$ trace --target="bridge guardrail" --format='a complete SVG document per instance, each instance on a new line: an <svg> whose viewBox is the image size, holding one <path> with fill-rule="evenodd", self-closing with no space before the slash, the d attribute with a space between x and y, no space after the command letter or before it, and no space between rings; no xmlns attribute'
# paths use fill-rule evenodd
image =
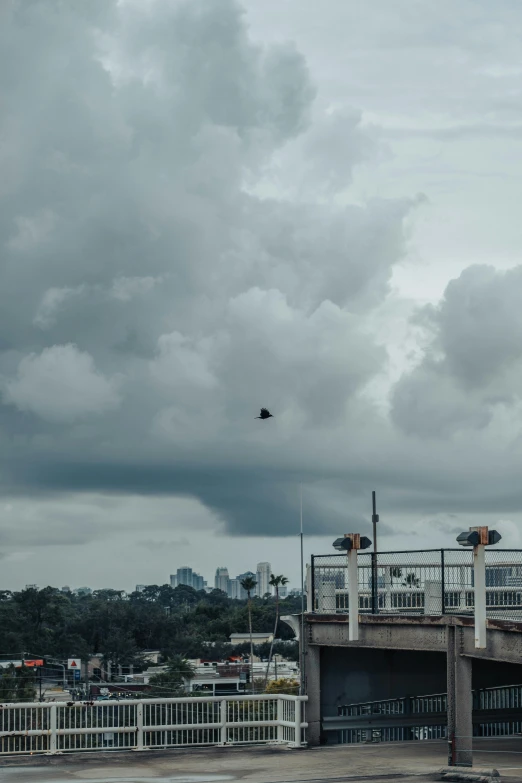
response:
<svg viewBox="0 0 522 783"><path fill-rule="evenodd" d="M339 743L381 742L438 739L445 738L447 734L447 693L417 696L411 696L340 706L336 717L328 717L323 720L323 732L338 732ZM511 736L522 733L522 717L520 711L522 703L522 684L473 690L473 737Z"/></svg>
<svg viewBox="0 0 522 783"><path fill-rule="evenodd" d="M180 698L157 700L126 700L122 701L0 704L0 755L23 754L48 754L97 750L137 750L216 745L281 744L297 747L303 745L303 731L308 725L303 721L302 706L307 700L307 696L267 695L249 696Z"/></svg>
<svg viewBox="0 0 522 783"><path fill-rule="evenodd" d="M472 615L474 610L473 550L461 548L396 552L358 553L359 613L437 615L447 614ZM522 620L522 550L486 549L486 612L488 618ZM310 588L311 592L310 610L318 613L349 612L347 559L345 554L312 555Z"/></svg>

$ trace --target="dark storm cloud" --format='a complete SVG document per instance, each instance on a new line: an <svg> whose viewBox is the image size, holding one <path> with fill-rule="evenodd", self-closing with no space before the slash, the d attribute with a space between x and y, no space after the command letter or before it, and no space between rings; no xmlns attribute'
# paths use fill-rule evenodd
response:
<svg viewBox="0 0 522 783"><path fill-rule="evenodd" d="M352 167L376 153L375 143L362 129L359 113L348 107L312 118L315 91L302 56L289 43L262 48L250 40L240 7L234 0L200 0L120 4L104 2L11 2L5 11L0 36L4 96L0 235L5 261L0 292L0 325L7 338L0 360L3 441L9 457L3 461L3 484L28 494L81 490L130 493L192 495L212 509L230 533L285 534L295 525L289 514L296 473L289 453L281 460L276 453L302 426L337 427L387 359L357 314L385 298L393 266L404 252L403 222L415 200L379 200L365 206L343 205L327 198L351 180ZM260 194L279 152L285 165L276 164L281 193L296 175L313 195L304 199ZM342 523L338 512L310 499L314 529L334 531ZM280 428L262 432L254 418L261 404L275 405ZM364 517L353 511L354 524ZM314 188L323 201L313 201Z"/></svg>
<svg viewBox="0 0 522 783"><path fill-rule="evenodd" d="M424 309L416 322L427 335L419 365L398 379L387 416L387 391L374 392L391 367L385 341L375 336L379 310L390 295L392 275L407 252L408 222L421 200L407 192L399 198L355 199L347 191L358 165L378 163L387 152L358 108L320 105L306 61L293 44L260 45L252 40L240 5L233 0L176 0L149 2L12 0L0 10L0 88L4 105L0 122L0 242L3 263L0 290L0 482L5 491L27 499L67 498L73 493L198 499L212 511L216 528L235 535L289 535L297 532L297 486L305 484L308 530L335 534L349 527L369 530L369 492L378 485L390 512L452 513L457 509L513 508L516 501L515 468L493 473L499 492L486 489L488 440L506 442L502 411L516 407L520 351L520 273L471 268L449 285L440 306ZM53 522L54 505L47 515L48 540L72 543L101 538L113 526L110 507L95 514L95 524ZM387 11L394 58L401 44L416 45L423 15L409 17L405 31L395 11ZM440 442L464 430L471 442L445 451ZM276 413L268 423L254 420L262 404ZM13 529L7 545L28 545ZM170 523L163 509L155 524L162 530ZM511 463L521 463L516 442ZM3 527L14 526L6 512Z"/></svg>
<svg viewBox="0 0 522 783"><path fill-rule="evenodd" d="M122 493L126 494L195 496L214 511L219 521L231 535L274 536L295 533L298 527L297 500L298 476L264 468L256 471L236 466L224 468L217 464L185 466L158 464L153 465L69 463L43 465L37 462L30 471L27 464L19 488L23 493L29 485L36 494L55 494L65 491ZM353 496L350 508L346 510L335 504L329 506L326 498L322 499L311 493L306 500L307 507L308 529L317 533L334 533L347 524L360 528L368 527L368 517L364 512L364 504L368 502L367 498ZM88 540L95 540L99 531L91 528L90 532L84 532ZM317 474L313 478L320 492L321 478ZM16 483L16 476L11 478L11 487Z"/></svg>

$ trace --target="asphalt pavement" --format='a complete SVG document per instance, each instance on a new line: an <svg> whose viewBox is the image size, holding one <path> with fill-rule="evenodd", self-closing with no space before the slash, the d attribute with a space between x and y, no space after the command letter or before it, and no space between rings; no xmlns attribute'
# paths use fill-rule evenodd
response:
<svg viewBox="0 0 522 783"><path fill-rule="evenodd" d="M447 746L446 742L421 742L423 743L350 745L303 749L291 749L274 746L243 748L218 748L162 751L85 753L57 756L2 758L0 762L0 783L133 783L224 783L236 781L247 783L341 783L352 780L380 781L412 778L417 783L438 779L437 772L446 765ZM522 782L522 739L477 741L474 759L475 766L495 768L512 783L518 778Z"/></svg>

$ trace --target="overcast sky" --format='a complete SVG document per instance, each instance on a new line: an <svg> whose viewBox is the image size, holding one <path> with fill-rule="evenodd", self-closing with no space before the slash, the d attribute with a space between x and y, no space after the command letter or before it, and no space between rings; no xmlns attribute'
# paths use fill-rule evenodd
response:
<svg viewBox="0 0 522 783"><path fill-rule="evenodd" d="M520 207L522 171L522 5L516 0L182 0L4 0L0 6L0 588L18 589L28 583L132 589L136 583L164 583L180 565L191 565L212 582L216 566L228 566L233 576L265 560L298 584L299 487L302 483L307 554L330 552L332 538L344 532L370 532L371 489L378 490L381 549L454 546L455 535L472 524L489 524L501 530L505 547L522 547L522 284ZM266 423L255 419L262 405L276 415Z"/></svg>

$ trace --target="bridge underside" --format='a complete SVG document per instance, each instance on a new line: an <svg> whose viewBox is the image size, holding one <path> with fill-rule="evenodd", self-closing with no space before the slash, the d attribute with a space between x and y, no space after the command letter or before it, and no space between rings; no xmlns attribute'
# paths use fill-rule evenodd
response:
<svg viewBox="0 0 522 783"><path fill-rule="evenodd" d="M311 744L335 741L337 732L331 730L342 705L427 694L448 693L447 723L453 763L468 765L472 763L472 690L522 682L522 624L505 621L488 621L486 649L476 649L472 617L385 616L361 615L358 641L348 641L348 615L307 614L305 618L305 632L304 647L308 700L307 719L309 725L308 740Z"/></svg>

